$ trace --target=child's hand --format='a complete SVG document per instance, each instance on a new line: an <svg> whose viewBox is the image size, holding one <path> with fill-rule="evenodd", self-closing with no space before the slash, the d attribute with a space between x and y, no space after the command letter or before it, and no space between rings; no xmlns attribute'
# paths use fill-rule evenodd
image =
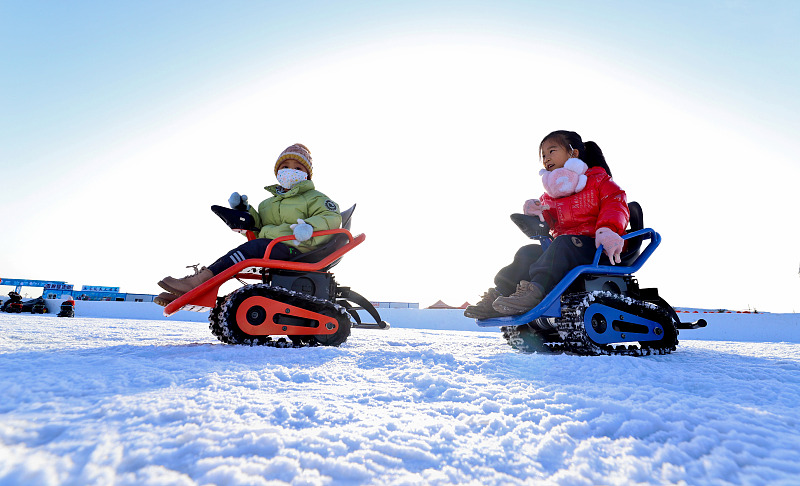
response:
<svg viewBox="0 0 800 486"><path fill-rule="evenodd" d="M237 192L233 192L229 198L228 202L232 209L246 210L248 206L248 199L246 195L241 195Z"/></svg>
<svg viewBox="0 0 800 486"><path fill-rule="evenodd" d="M295 238L294 244L296 245L300 242L310 239L313 232L313 228L310 224L305 223L303 219L297 218L297 224L293 224L289 226L293 231Z"/></svg>
<svg viewBox="0 0 800 486"><path fill-rule="evenodd" d="M598 248L602 244L604 252L608 257L612 265L622 262L620 257L624 244L624 239L608 227L604 227L597 229L595 238L596 248Z"/></svg>
<svg viewBox="0 0 800 486"><path fill-rule="evenodd" d="M531 199L526 201L523 207L523 214L531 216L538 216L541 222L544 222L544 218L542 212L551 208L546 204L542 205L538 199Z"/></svg>

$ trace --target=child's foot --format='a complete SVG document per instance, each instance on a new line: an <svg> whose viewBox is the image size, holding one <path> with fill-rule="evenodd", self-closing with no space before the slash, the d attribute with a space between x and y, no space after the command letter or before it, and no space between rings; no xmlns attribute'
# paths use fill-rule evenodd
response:
<svg viewBox="0 0 800 486"><path fill-rule="evenodd" d="M157 284L165 290L177 296L180 296L202 284L213 277L215 275L208 268L203 267L199 270L196 269L196 273L193 275L178 279L171 277L166 277Z"/></svg>
<svg viewBox="0 0 800 486"><path fill-rule="evenodd" d="M503 316L492 307L493 302L502 294L494 287L488 290L483 295L481 299L477 304L469 306L464 310L464 316L473 319L484 319Z"/></svg>
<svg viewBox="0 0 800 486"><path fill-rule="evenodd" d="M153 302L161 306L165 307L174 300L178 298L178 296L174 294L167 292L163 292L154 298Z"/></svg>
<svg viewBox="0 0 800 486"><path fill-rule="evenodd" d="M497 298L492 305L495 310L503 315L516 315L521 314L531 309L541 302L544 296L543 293L538 286L527 281L521 281L517 286L515 293L510 296Z"/></svg>

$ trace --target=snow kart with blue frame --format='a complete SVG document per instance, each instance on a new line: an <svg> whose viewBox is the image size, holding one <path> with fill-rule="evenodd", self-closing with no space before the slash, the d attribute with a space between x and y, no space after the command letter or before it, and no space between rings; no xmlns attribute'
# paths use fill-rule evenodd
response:
<svg viewBox="0 0 800 486"><path fill-rule="evenodd" d="M622 238L628 241L619 265L601 264L601 257L605 259L602 246L598 248L592 263L573 268L537 306L520 315L476 320L479 327L500 327L504 337L512 347L523 352L540 353L560 352L579 355L632 355L669 354L677 348L679 330L706 327L705 319L683 324L674 309L660 296L656 288L641 288L633 274L640 269L660 244L661 236L652 229L643 227L643 215L639 203L630 202L630 228ZM511 219L529 238L537 239L545 250L552 240L548 226L535 216L512 214ZM644 240L650 240L645 248L641 248Z"/></svg>
<svg viewBox="0 0 800 486"><path fill-rule="evenodd" d="M314 232L312 236L334 235L327 243L313 250L296 256L289 260L277 260L268 258L275 244L295 239L292 235L277 238L269 242L263 258L242 260L165 306L164 315L169 316L180 310L203 311L209 310L210 331L223 343L280 347L327 346L339 346L349 337L352 327L386 329L390 325L382 320L371 302L347 287L339 286L330 270L348 252L364 241L365 234L354 236L349 232L355 205L342 213L342 228ZM234 231L243 234L250 240L255 239L254 218L247 211L212 205L212 210ZM243 286L227 295L219 296L221 285L236 278ZM375 323L363 323L357 311L362 309L375 319ZM244 280L256 280L260 282L247 284ZM286 336L274 340L272 336Z"/></svg>

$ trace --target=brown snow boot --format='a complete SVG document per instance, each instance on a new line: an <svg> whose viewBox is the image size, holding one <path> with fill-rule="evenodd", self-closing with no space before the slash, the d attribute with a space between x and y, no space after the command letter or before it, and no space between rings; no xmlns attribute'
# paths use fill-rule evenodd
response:
<svg viewBox="0 0 800 486"><path fill-rule="evenodd" d="M202 284L213 277L215 275L208 268L204 267L200 268L199 270L194 266L196 274L177 279L170 277L166 277L158 283L160 287L177 296L180 296Z"/></svg>
<svg viewBox="0 0 800 486"><path fill-rule="evenodd" d="M174 294L167 292L163 292L154 298L153 302L161 306L166 307L170 303L175 300L178 296Z"/></svg>
<svg viewBox="0 0 800 486"><path fill-rule="evenodd" d="M499 297L501 297L500 293L496 288L492 287L485 292L480 300L477 304L468 306L464 311L464 316L473 319L485 319L495 317L499 317L503 315L497 312L492 306L493 302Z"/></svg>
<svg viewBox="0 0 800 486"><path fill-rule="evenodd" d="M493 306L494 310L504 315L516 315L521 314L531 309L541 302L544 297L543 293L538 286L523 280L517 286L515 293L507 297L500 297L494 301Z"/></svg>

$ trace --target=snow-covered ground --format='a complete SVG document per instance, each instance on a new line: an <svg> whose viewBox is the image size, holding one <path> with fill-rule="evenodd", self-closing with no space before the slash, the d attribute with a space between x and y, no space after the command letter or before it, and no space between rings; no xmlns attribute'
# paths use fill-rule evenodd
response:
<svg viewBox="0 0 800 486"><path fill-rule="evenodd" d="M41 316L0 314L0 485L76 485L447 484L800 484L800 343L780 342L785 330L797 330L798 315L706 315L710 330L750 328L760 329L759 342L703 340L703 331L683 331L677 353L640 358L518 354L506 345L498 333L404 328L397 320L389 331L357 330L341 348L273 349L218 344L203 322Z"/></svg>

